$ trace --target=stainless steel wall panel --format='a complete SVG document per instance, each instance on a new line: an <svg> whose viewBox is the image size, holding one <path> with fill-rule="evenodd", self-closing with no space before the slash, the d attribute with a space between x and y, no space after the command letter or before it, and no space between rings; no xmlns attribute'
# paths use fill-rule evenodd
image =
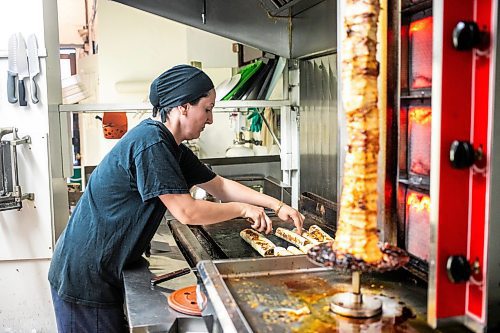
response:
<svg viewBox="0 0 500 333"><path fill-rule="evenodd" d="M332 201L337 202L338 137L337 106L337 56L334 54L300 62L300 163L301 167L300 174L300 192L311 192Z"/></svg>
<svg viewBox="0 0 500 333"><path fill-rule="evenodd" d="M291 44L291 58L301 58L314 55L320 53L331 53L337 49L337 7L337 0L326 0L292 17Z"/></svg>

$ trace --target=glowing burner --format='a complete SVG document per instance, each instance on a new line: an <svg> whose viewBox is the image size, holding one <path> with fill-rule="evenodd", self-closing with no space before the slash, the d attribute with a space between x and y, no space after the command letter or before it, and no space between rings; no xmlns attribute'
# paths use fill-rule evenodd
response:
<svg viewBox="0 0 500 333"><path fill-rule="evenodd" d="M409 141L410 145L409 154L410 172L420 175L426 176L430 176L430 161L431 119L431 107L412 107L409 108Z"/></svg>
<svg viewBox="0 0 500 333"><path fill-rule="evenodd" d="M410 57L411 55L411 80L410 84L412 89L421 89L430 88L432 84L432 36L433 22L432 17L428 17L412 22L409 29L411 50Z"/></svg>
<svg viewBox="0 0 500 333"><path fill-rule="evenodd" d="M429 254L428 245L430 241L430 224L429 220L430 202L430 196L413 191L409 191L406 199L407 211L407 220L406 231L407 235L406 240L407 244L406 245L408 252L426 261L428 260Z"/></svg>

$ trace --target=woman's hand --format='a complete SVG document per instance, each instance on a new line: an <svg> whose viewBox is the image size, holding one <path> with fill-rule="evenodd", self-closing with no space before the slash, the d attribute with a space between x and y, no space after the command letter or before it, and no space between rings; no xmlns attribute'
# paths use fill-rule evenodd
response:
<svg viewBox="0 0 500 333"><path fill-rule="evenodd" d="M273 231L271 219L265 214L264 208L248 204L242 203L242 212L241 216L245 218L252 223L251 227L256 230L260 232L265 232L267 235Z"/></svg>
<svg viewBox="0 0 500 333"><path fill-rule="evenodd" d="M299 234L302 234L302 230L303 224L305 217L299 212L293 208L283 203L283 205L278 209L277 210L277 215L281 220L290 222L294 224Z"/></svg>

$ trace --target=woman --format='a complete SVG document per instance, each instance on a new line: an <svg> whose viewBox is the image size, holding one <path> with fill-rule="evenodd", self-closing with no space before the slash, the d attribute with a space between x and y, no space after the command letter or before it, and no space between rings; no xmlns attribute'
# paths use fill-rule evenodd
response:
<svg viewBox="0 0 500 333"><path fill-rule="evenodd" d="M262 207L273 208L280 219L292 222L301 232L304 217L296 210L274 198L257 192L240 184L217 175L205 166L181 141L199 138L205 126L213 121L212 111L215 101L215 91L211 79L200 70L186 65L180 65L169 69L153 81L150 92L150 100L153 106L153 119L146 119L128 132L112 149L93 172L86 189L56 245L49 272L49 276L57 324L59 332L122 332L127 330L123 310L122 270L127 265L139 259L151 240L167 209L176 219L185 224L199 225L217 223L239 217L250 219L254 229L268 233L272 232L272 223ZM216 203L193 199L188 190L195 185L199 186L225 203Z"/></svg>

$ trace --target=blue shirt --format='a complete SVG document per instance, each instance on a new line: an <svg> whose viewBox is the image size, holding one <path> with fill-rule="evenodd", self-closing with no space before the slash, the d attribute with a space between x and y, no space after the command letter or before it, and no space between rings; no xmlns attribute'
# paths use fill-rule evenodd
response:
<svg viewBox="0 0 500 333"><path fill-rule="evenodd" d="M189 188L194 185L206 182L214 178L215 174L199 161L197 157L183 144L178 146L173 136L163 124L148 118L129 131L111 150L93 172L87 186L55 248L49 271L49 282L63 300L94 307L121 306L123 301L122 271L126 265L140 259L157 229L167 209L158 197L164 194L180 194L189 193Z"/></svg>

